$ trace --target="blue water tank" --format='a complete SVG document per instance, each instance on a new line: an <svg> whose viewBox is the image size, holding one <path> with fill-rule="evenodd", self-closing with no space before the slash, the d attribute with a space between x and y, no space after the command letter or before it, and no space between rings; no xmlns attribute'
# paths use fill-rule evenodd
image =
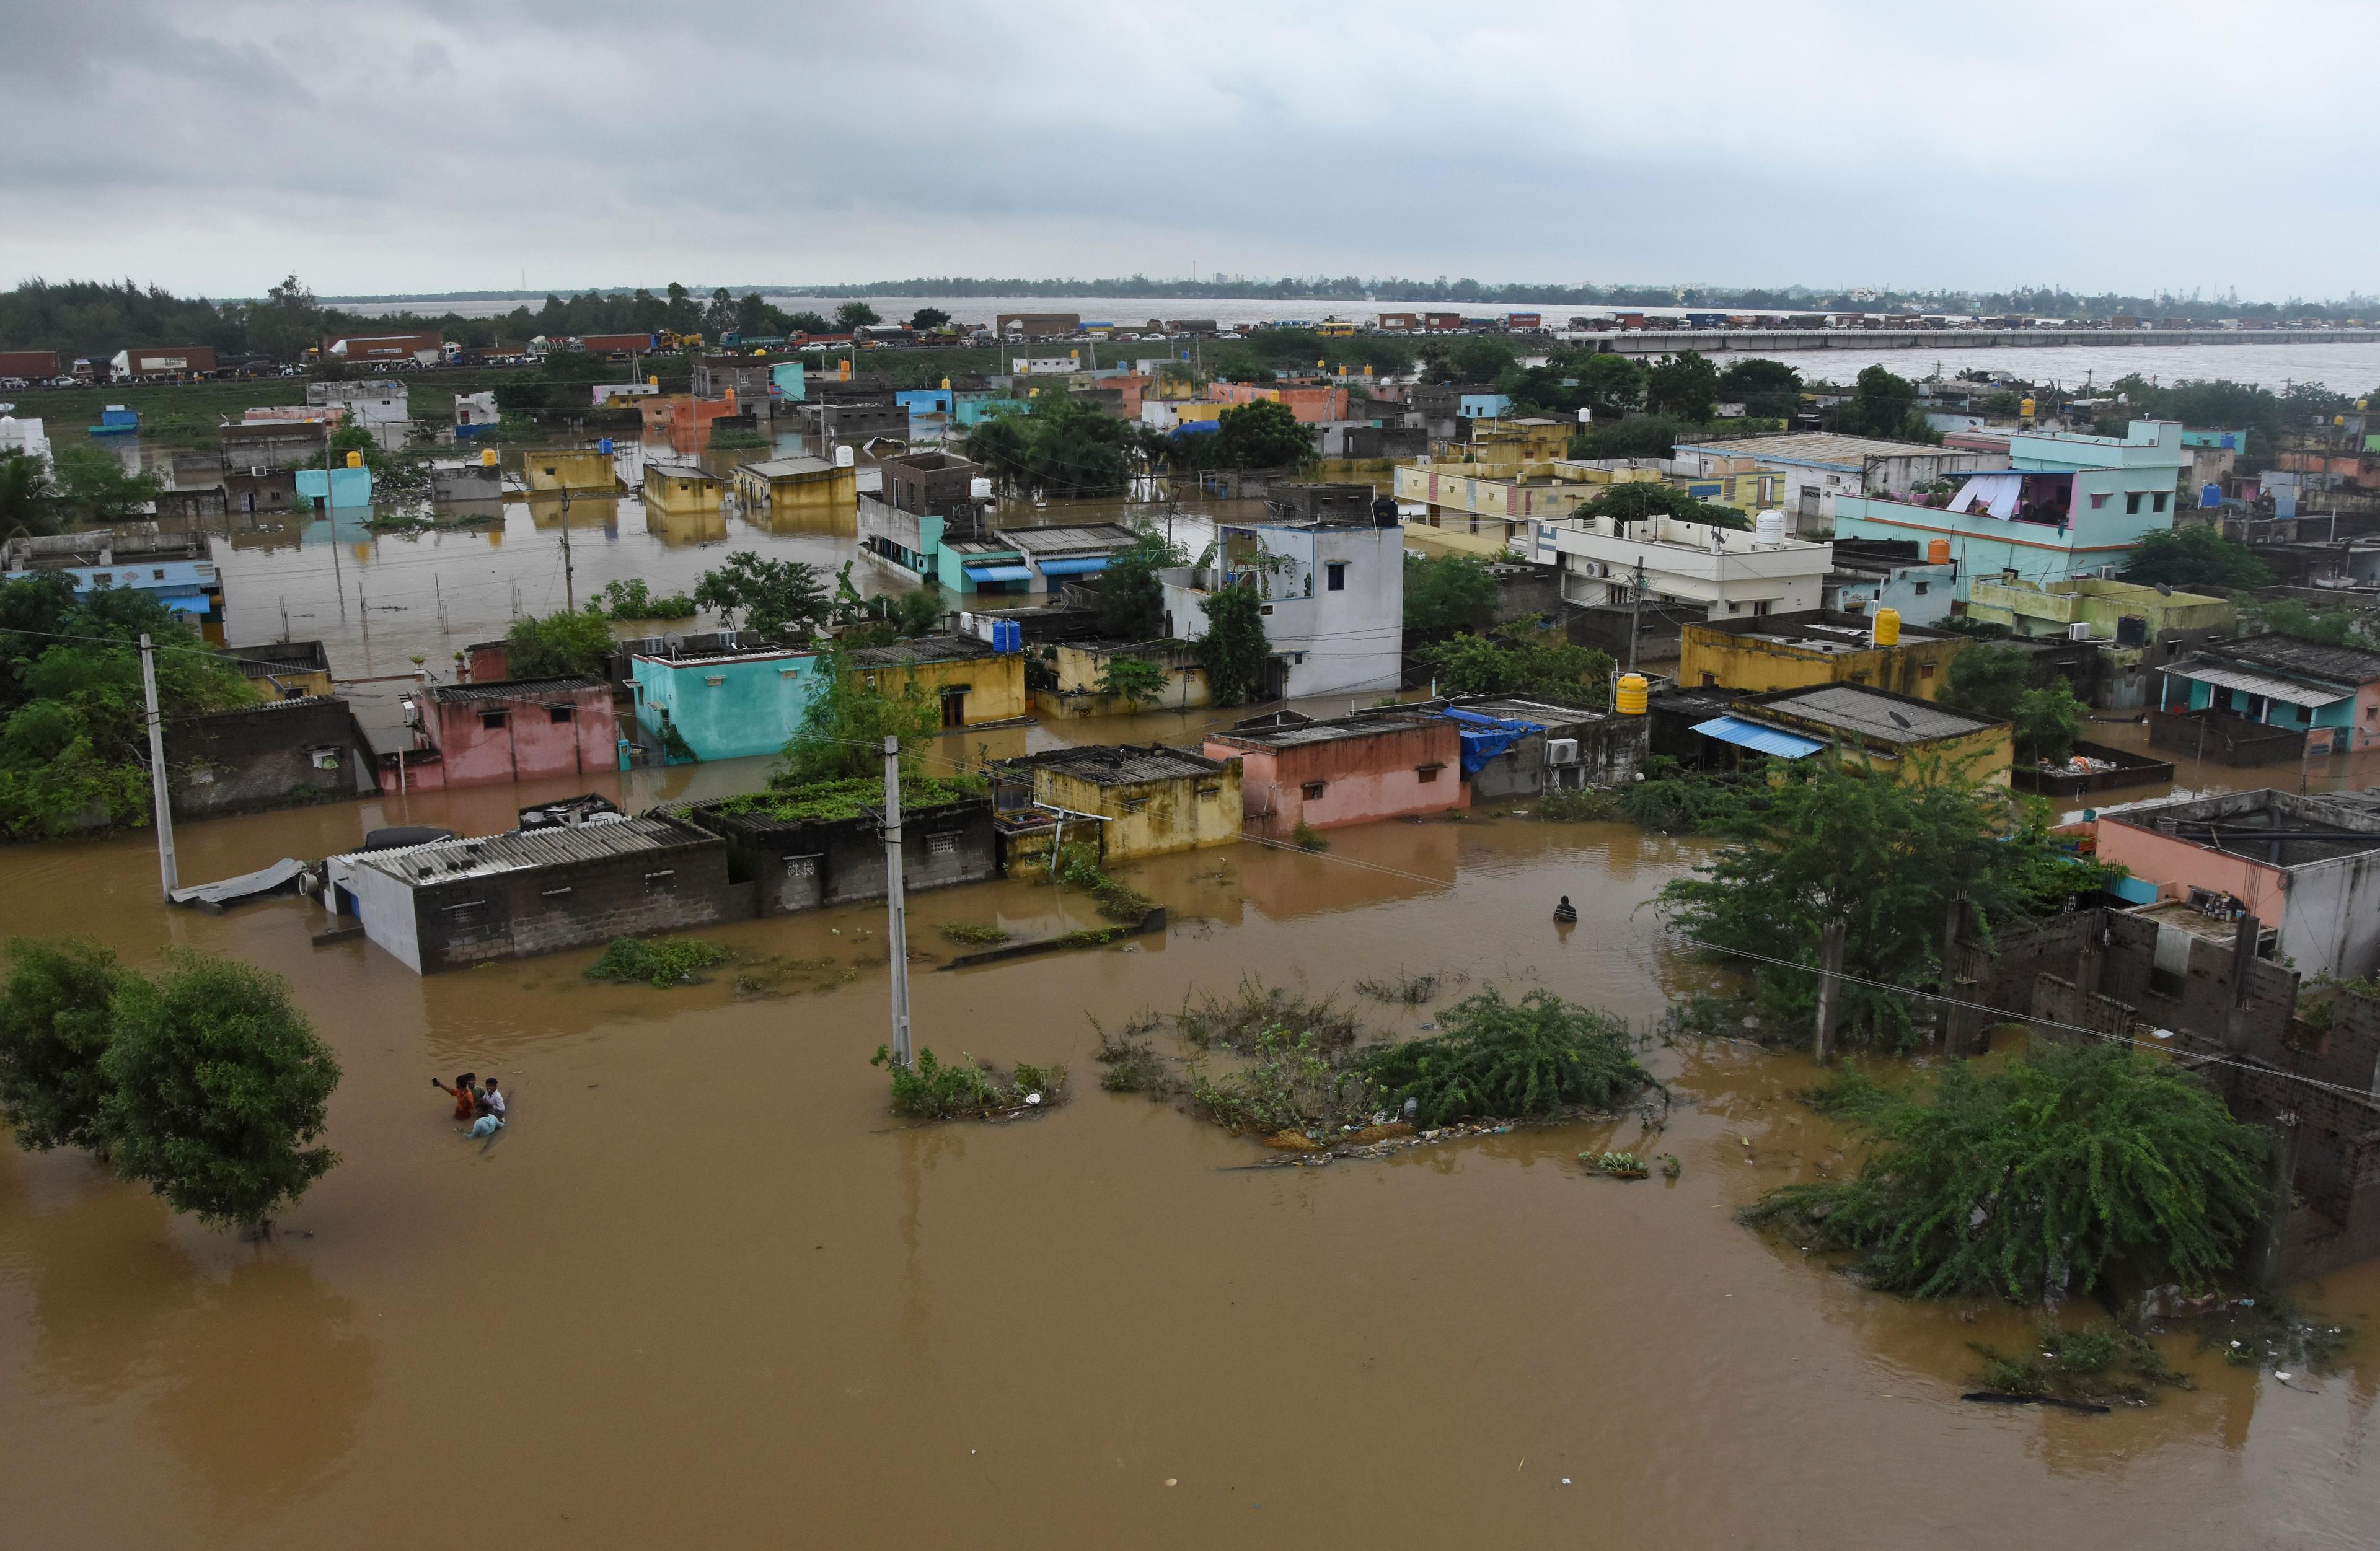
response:
<svg viewBox="0 0 2380 1551"><path fill-rule="evenodd" d="M1021 623L1014 620L993 620L992 624L992 644L997 654L1015 654L1022 651L1022 635Z"/></svg>
<svg viewBox="0 0 2380 1551"><path fill-rule="evenodd" d="M599 440L598 450L602 454L608 455L612 454L613 451L613 444L612 440L608 438Z"/></svg>
<svg viewBox="0 0 2380 1551"><path fill-rule="evenodd" d="M2210 508L2219 507L2222 503L2223 497L2220 486L2212 482L2203 485L2199 498L2200 506Z"/></svg>

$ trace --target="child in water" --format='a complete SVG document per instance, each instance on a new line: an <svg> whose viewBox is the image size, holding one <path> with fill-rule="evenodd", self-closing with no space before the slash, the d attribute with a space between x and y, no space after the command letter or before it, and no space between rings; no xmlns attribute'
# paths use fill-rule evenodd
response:
<svg viewBox="0 0 2380 1551"><path fill-rule="evenodd" d="M455 1085L450 1088L433 1076L431 1080L433 1086L452 1095L455 1100L455 1119L460 1121L468 1121L473 1118L477 1108L477 1095L474 1088L475 1074L468 1072L457 1075Z"/></svg>

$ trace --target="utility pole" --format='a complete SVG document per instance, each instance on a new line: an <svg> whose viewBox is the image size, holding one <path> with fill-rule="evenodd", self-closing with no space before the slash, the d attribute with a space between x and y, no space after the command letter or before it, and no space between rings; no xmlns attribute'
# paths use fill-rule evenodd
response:
<svg viewBox="0 0 2380 1551"><path fill-rule="evenodd" d="M1835 1032L1841 1013L1842 987L1841 976L1847 925L1840 917L1830 918L1823 927L1820 997L1818 1005L1814 1056L1817 1064L1824 1066L1830 1061Z"/></svg>
<svg viewBox="0 0 2380 1551"><path fill-rule="evenodd" d="M168 901L178 884L161 714L158 699L152 637L144 632L140 637L142 681L163 894Z"/></svg>
<svg viewBox="0 0 2380 1551"><path fill-rule="evenodd" d="M886 857L892 1037L892 1046L895 1065L905 1068L913 1064L906 957L905 915L901 825L900 746L898 736L887 734L883 740L885 806L882 832Z"/></svg>
<svg viewBox="0 0 2380 1551"><path fill-rule="evenodd" d="M562 553L565 572L566 610L575 613L575 591L569 526L570 491L566 482L561 491Z"/></svg>
<svg viewBox="0 0 2380 1551"><path fill-rule="evenodd" d="M1631 632L1627 658L1627 669L1632 672L1635 669L1641 607L1647 582L1643 558L1640 556L1633 579L1632 595Z"/></svg>

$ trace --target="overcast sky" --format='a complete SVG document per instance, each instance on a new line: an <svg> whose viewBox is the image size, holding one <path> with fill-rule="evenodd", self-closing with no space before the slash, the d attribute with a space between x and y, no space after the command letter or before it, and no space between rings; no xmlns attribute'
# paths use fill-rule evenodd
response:
<svg viewBox="0 0 2380 1551"><path fill-rule="evenodd" d="M323 295L615 285L827 283L929 274L1060 276L1359 273L1558 282L2221 290L2260 300L2374 291L2380 214L2368 168L2374 10L2362 4L1736 3L1402 5L938 2L858 6L592 0L553 5L114 0L6 0L0 25L0 279L124 276L210 296L255 295L293 269Z"/></svg>

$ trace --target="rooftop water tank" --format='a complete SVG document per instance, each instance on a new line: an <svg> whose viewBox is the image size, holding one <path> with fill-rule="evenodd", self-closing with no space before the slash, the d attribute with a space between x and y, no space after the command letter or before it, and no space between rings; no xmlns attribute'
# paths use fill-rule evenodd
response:
<svg viewBox="0 0 2380 1551"><path fill-rule="evenodd" d="M1784 513L1780 510L1772 509L1759 512L1756 515L1755 524L1755 540L1762 545L1781 544L1786 537Z"/></svg>
<svg viewBox="0 0 2380 1551"><path fill-rule="evenodd" d="M1935 538L1928 542L1926 556L1928 564L1943 564L1949 563L1951 552L1949 541L1943 538Z"/></svg>
<svg viewBox="0 0 2380 1551"><path fill-rule="evenodd" d="M979 501L992 499L994 492L993 481L990 478L978 477L970 479L969 494L971 499Z"/></svg>
<svg viewBox="0 0 2380 1551"><path fill-rule="evenodd" d="M1888 607L1879 610L1875 617L1874 631L1874 643L1879 647L1890 647L1898 644L1901 621L1897 610Z"/></svg>
<svg viewBox="0 0 2380 1551"><path fill-rule="evenodd" d="M1632 673L1623 675L1618 680L1614 702L1614 709L1621 715L1639 716L1646 714L1648 702L1648 681L1641 674Z"/></svg>
<svg viewBox="0 0 2380 1551"><path fill-rule="evenodd" d="M856 455L853 448L847 444L838 446L834 449L833 461L837 467L856 467Z"/></svg>

